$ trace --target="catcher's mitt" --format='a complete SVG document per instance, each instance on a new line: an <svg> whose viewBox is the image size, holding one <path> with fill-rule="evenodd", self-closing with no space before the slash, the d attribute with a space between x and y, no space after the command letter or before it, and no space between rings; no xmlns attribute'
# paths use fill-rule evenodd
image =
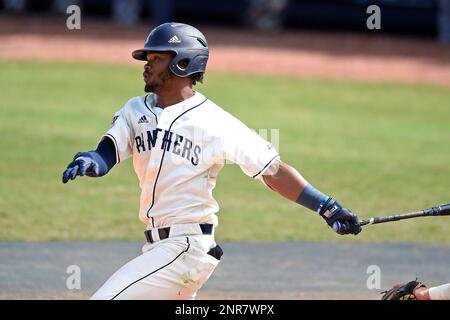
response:
<svg viewBox="0 0 450 320"><path fill-rule="evenodd" d="M411 281L405 284L398 284L396 285L392 288L386 291L380 293L384 295L382 296L382 300L416 300L416 296L414 294L414 290L418 288L425 287L427 286L422 283L417 281L417 278L415 281Z"/></svg>

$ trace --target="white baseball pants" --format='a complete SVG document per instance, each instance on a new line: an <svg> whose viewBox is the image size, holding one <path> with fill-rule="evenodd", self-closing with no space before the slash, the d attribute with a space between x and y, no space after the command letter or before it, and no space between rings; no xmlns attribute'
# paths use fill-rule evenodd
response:
<svg viewBox="0 0 450 320"><path fill-rule="evenodd" d="M147 243L143 249L144 253L126 264L113 274L91 298L92 300L147 299L167 300L172 299L195 299L197 292L208 279L220 261L206 253L215 245L213 235L201 235L175 236L152 243Z"/></svg>

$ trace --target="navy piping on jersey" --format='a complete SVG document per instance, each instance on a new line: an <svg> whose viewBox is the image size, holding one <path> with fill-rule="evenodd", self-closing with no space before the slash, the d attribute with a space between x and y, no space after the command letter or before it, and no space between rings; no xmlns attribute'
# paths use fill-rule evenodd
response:
<svg viewBox="0 0 450 320"><path fill-rule="evenodd" d="M119 295L134 284L157 272L158 271L168 266L178 259L182 254L188 251L190 247L189 239L190 238L186 237L187 243L188 245L186 249L184 250L179 254L171 261L165 265L155 270L141 278L133 282L127 286L114 296L111 300L114 300Z"/></svg>
<svg viewBox="0 0 450 320"><path fill-rule="evenodd" d="M149 215L150 210L153 208L155 201L155 193L156 187L161 170L164 158L166 152L166 148L164 148L160 163L158 172L155 181L153 188L152 197L152 203L150 207L147 211L147 218L150 218ZM173 124L182 116L188 112L196 108L201 105L209 99L206 99L197 105L185 111L173 120L171 124L168 129L168 131L170 131ZM154 228L154 222L152 216L152 225Z"/></svg>
<svg viewBox="0 0 450 320"><path fill-rule="evenodd" d="M144 103L148 110L154 115L156 122L156 124L158 124L158 120L157 116L151 109L147 104L146 100L147 100L148 95L146 95L144 99Z"/></svg>
<svg viewBox="0 0 450 320"><path fill-rule="evenodd" d="M105 134L105 138L106 137L110 138L113 142L115 146L116 156L117 162L115 163L119 163L120 162L120 158L118 148L117 142L115 138L110 134Z"/></svg>
<svg viewBox="0 0 450 320"><path fill-rule="evenodd" d="M252 177L253 178L257 177L263 170L264 172L264 169L270 165L274 159L278 157L278 155L277 155L271 159L257 174Z"/></svg>

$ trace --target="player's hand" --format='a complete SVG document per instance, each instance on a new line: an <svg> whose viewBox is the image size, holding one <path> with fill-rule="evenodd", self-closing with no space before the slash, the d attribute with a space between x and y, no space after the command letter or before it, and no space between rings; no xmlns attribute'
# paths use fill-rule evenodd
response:
<svg viewBox="0 0 450 320"><path fill-rule="evenodd" d="M88 176L95 177L99 176L99 164L95 160L88 156L83 155L83 153L79 153L74 157L74 161L71 162L63 173L62 182L66 184L69 180L74 180L78 175L81 176L87 175Z"/></svg>
<svg viewBox="0 0 450 320"><path fill-rule="evenodd" d="M342 235L347 234L352 234L356 235L361 232L361 227L359 224L359 220L356 214L349 210L343 207L334 199L330 198L322 209L319 214L321 215L330 227L332 227L335 232Z"/></svg>

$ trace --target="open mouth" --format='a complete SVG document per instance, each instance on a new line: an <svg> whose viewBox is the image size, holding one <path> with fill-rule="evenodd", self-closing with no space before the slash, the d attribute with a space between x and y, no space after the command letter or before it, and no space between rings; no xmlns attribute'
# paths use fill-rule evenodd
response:
<svg viewBox="0 0 450 320"><path fill-rule="evenodd" d="M149 75L148 73L144 71L143 74L143 78L146 83L147 79L148 81Z"/></svg>

